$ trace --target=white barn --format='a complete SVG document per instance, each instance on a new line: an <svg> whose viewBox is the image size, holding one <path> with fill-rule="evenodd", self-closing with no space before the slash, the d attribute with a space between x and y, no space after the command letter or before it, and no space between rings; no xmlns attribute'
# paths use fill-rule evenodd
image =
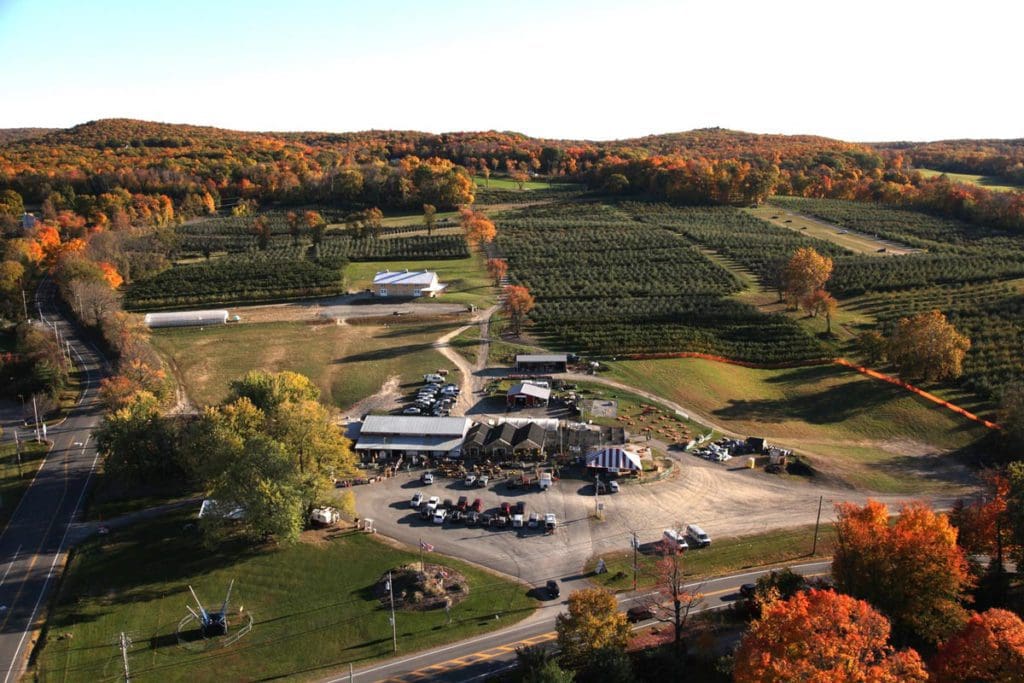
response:
<svg viewBox="0 0 1024 683"><path fill-rule="evenodd" d="M371 291L374 295L382 297L418 297L422 296L435 297L443 291L447 285L440 283L436 272L430 271L389 271L385 270L375 274Z"/></svg>

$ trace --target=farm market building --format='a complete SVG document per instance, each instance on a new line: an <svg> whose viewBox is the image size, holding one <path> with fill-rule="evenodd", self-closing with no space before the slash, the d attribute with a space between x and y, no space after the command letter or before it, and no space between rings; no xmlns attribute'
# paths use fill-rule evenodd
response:
<svg viewBox="0 0 1024 683"><path fill-rule="evenodd" d="M548 436L548 431L542 425L535 422L527 422L521 425L506 422L502 424L492 426L480 423L474 424L468 432L463 448L464 454L473 457L485 457L501 459L511 456L519 458L542 455Z"/></svg>
<svg viewBox="0 0 1024 683"><path fill-rule="evenodd" d="M550 399L551 392L550 388L529 382L522 382L516 384L509 388L506 395L507 405L511 407L528 407L543 406L547 404Z"/></svg>
<svg viewBox="0 0 1024 683"><path fill-rule="evenodd" d="M558 373L567 371L568 358L567 354L522 354L516 355L515 366L516 372L537 373Z"/></svg>
<svg viewBox="0 0 1024 683"><path fill-rule="evenodd" d="M355 448L366 459L374 459L392 456L415 455L438 457L460 457L463 442L472 423L467 417L443 417L372 415L365 418L359 433Z"/></svg>
<svg viewBox="0 0 1024 683"><path fill-rule="evenodd" d="M373 281L372 293L381 297L435 297L445 289L447 285L441 284L435 271L389 271L385 270L375 274Z"/></svg>

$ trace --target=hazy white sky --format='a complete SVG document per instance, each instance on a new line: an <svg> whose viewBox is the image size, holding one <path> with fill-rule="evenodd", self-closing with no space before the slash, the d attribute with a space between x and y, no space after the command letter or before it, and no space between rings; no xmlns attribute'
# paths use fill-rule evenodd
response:
<svg viewBox="0 0 1024 683"><path fill-rule="evenodd" d="M506 3L460 0L357 2L347 0L231 1L203 0L0 0L0 62L3 66L0 127L65 127L97 118L124 117L252 130L318 130L411 129L431 131L512 130L543 137L609 139L716 126L765 133L809 133L860 141L978 137L1024 137L1021 43L1024 7L1018 0L817 2L529 0Z"/></svg>

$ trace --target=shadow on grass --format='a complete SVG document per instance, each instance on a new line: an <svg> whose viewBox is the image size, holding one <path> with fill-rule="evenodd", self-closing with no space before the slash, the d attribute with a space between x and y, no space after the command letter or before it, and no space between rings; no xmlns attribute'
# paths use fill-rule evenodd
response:
<svg viewBox="0 0 1024 683"><path fill-rule="evenodd" d="M384 360L388 360L423 351L425 351L435 348L431 343L416 344L383 348L338 358L331 362L334 364L340 364L358 362L370 362Z"/></svg>
<svg viewBox="0 0 1024 683"><path fill-rule="evenodd" d="M811 424L832 424L841 422L863 411L870 410L886 403L900 395L898 390L866 382L848 383L805 395L773 399L731 399L727 406L713 411L714 415L723 419L738 420L778 421L792 419L798 419ZM805 368L800 371L808 371L813 369ZM786 379L786 383L796 380Z"/></svg>

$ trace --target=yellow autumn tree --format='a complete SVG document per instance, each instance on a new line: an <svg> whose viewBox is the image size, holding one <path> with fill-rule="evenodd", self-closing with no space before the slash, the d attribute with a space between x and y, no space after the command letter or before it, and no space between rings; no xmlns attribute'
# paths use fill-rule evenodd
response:
<svg viewBox="0 0 1024 683"><path fill-rule="evenodd" d="M574 591L568 598L568 613L559 614L556 619L556 628L559 647L567 662L578 665L587 661L588 657L599 650L610 649L625 650L630 631L626 615L618 611L615 596L609 591L598 588L593 588Z"/></svg>
<svg viewBox="0 0 1024 683"><path fill-rule="evenodd" d="M933 311L899 319L888 344L888 357L896 366L902 376L912 379L921 378L932 381L961 376L964 357L971 346L970 340L958 332L939 310Z"/></svg>

